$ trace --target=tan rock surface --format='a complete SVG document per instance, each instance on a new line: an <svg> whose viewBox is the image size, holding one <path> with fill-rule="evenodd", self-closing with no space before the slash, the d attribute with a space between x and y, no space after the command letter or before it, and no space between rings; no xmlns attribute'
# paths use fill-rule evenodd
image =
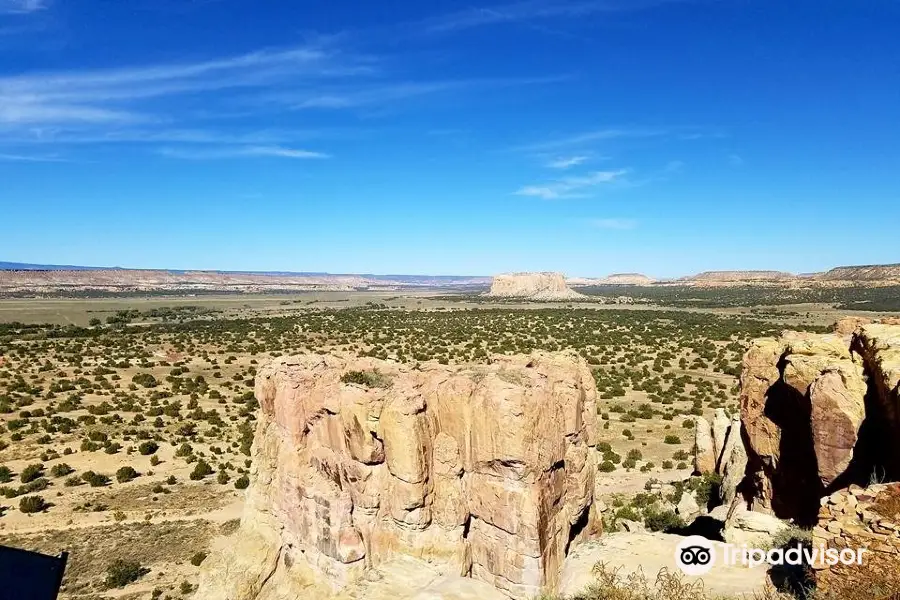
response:
<svg viewBox="0 0 900 600"><path fill-rule="evenodd" d="M596 467L594 454L588 451L596 431L596 390L587 364L574 353L535 353L529 356L497 356L490 364L467 367L428 363L412 366L371 359L313 355L279 358L259 371L256 392L261 408L253 450L254 464L246 509L236 547L221 551L209 562L197 598L243 600L280 597L265 581L274 581L291 590L326 585L335 593L362 580L371 569L405 554L443 566L443 571L487 582L512 597L529 597L544 589L554 591L569 542L580 531L595 528L592 504ZM377 373L385 387L368 387L340 381L350 371Z"/></svg>
<svg viewBox="0 0 900 600"><path fill-rule="evenodd" d="M883 469L889 478L900 474L900 405L896 396L900 377L900 326L855 320L840 320L836 328L839 332L852 331L852 335L785 332L779 339L754 340L745 356L742 375L741 416L748 443L750 473L748 485L754 489L755 509L772 510L781 517L813 517L819 499L830 486L869 475L875 467Z"/></svg>
<svg viewBox="0 0 900 600"><path fill-rule="evenodd" d="M720 486L720 500L726 505L730 504L737 494L746 474L748 459L746 448L741 435L741 424L740 420L733 420L729 435L729 442L726 446L726 451L723 456L719 472L722 478L722 482Z"/></svg>
<svg viewBox="0 0 900 600"><path fill-rule="evenodd" d="M714 473L716 468L716 454L710 424L705 418L697 416L694 421L695 422L694 437L694 471L701 474Z"/></svg>
<svg viewBox="0 0 900 600"><path fill-rule="evenodd" d="M712 432L713 450L717 469L722 458L729 432L731 421L722 408L716 408L711 428Z"/></svg>
<svg viewBox="0 0 900 600"><path fill-rule="evenodd" d="M569 300L584 298L584 296L570 289L567 285L563 274L551 272L540 272L536 273L513 273L494 275L488 296L502 298L520 298L532 300L551 301Z"/></svg>

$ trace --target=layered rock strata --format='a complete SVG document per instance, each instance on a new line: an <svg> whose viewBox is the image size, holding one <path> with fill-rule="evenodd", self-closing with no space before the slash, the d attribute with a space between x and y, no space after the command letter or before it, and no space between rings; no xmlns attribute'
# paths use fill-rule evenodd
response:
<svg viewBox="0 0 900 600"><path fill-rule="evenodd" d="M596 429L596 387L586 363L574 353L536 353L526 356L496 356L486 365L462 367L425 363L416 367L372 359L314 355L279 358L259 371L255 391L261 407L254 443L251 485L237 541L210 558L202 577L198 598L244 600L281 597L277 589L302 589L304 582L327 582L333 591L359 580L368 570L401 553L445 565L449 571L488 582L511 597L524 598L556 589L562 563L572 541L597 529L600 518L591 512L596 466L591 448Z"/></svg>
<svg viewBox="0 0 900 600"><path fill-rule="evenodd" d="M543 272L535 273L512 273L493 276L492 284L488 295L492 297L505 298L519 298L540 301L558 301L584 298L584 296L572 290L567 285L563 273Z"/></svg>

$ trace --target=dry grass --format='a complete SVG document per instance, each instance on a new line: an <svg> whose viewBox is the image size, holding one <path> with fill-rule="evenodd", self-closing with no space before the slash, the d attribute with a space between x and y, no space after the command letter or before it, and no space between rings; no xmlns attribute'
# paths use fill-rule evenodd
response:
<svg viewBox="0 0 900 600"><path fill-rule="evenodd" d="M611 568L603 563L599 563L592 568L595 581L582 592L566 598L558 598L554 599L546 597L541 600L726 600L721 596L715 596L706 591L702 581L690 582L686 581L681 574L664 569L660 570L652 581L639 571L623 574L620 568ZM763 593L754 595L752 600L784 600L788 598L770 589Z"/></svg>

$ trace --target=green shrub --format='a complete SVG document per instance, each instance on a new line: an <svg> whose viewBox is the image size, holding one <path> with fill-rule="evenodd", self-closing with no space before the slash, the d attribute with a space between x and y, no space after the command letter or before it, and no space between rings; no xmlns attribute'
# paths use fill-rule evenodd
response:
<svg viewBox="0 0 900 600"><path fill-rule="evenodd" d="M191 480L200 480L214 472L210 465L206 461L201 459L196 464L193 470L189 476Z"/></svg>
<svg viewBox="0 0 900 600"><path fill-rule="evenodd" d="M129 466L125 466L118 469L115 475L117 482L122 483L128 482L134 479L140 475L133 467Z"/></svg>
<svg viewBox="0 0 900 600"><path fill-rule="evenodd" d="M50 471L52 476L57 478L66 476L74 472L74 469L69 465L65 463L60 463L53 466Z"/></svg>
<svg viewBox="0 0 900 600"><path fill-rule="evenodd" d="M616 468L615 464L608 460L604 460L598 467L598 470L606 473L614 471Z"/></svg>
<svg viewBox="0 0 900 600"><path fill-rule="evenodd" d="M641 521L641 516L635 509L630 506L625 506L618 509L614 514L615 520L623 519L635 521Z"/></svg>
<svg viewBox="0 0 900 600"><path fill-rule="evenodd" d="M49 506L43 498L39 496L27 496L20 499L19 510L23 513L28 514L41 512L47 509Z"/></svg>
<svg viewBox="0 0 900 600"><path fill-rule="evenodd" d="M25 494L32 493L37 491L41 491L49 487L49 480L44 477L40 477L20 487L19 492L20 495Z"/></svg>
<svg viewBox="0 0 900 600"><path fill-rule="evenodd" d="M651 531L658 532L684 527L685 524L682 518L670 510L656 511L650 510L645 516L644 522L646 527Z"/></svg>
<svg viewBox="0 0 900 600"><path fill-rule="evenodd" d="M140 385L146 388L152 388L157 386L159 382L152 374L146 373L140 373L132 376L132 382L138 385Z"/></svg>
<svg viewBox="0 0 900 600"><path fill-rule="evenodd" d="M691 478L687 483L687 489L694 491L697 501L700 506L708 505L711 499L718 496L719 488L722 482L722 477L717 474L714 473L710 474L706 474L700 477Z"/></svg>
<svg viewBox="0 0 900 600"><path fill-rule="evenodd" d="M197 552L191 557L190 561L192 565L196 566L200 566L205 559L207 555L205 552Z"/></svg>
<svg viewBox="0 0 900 600"><path fill-rule="evenodd" d="M92 487L102 487L107 485L111 482L108 476L91 471L87 471L81 475L82 480L87 483Z"/></svg>
<svg viewBox="0 0 900 600"><path fill-rule="evenodd" d="M38 463L36 464L31 464L24 468L20 474L20 480L24 485L42 476L44 468L43 464Z"/></svg>
<svg viewBox="0 0 900 600"><path fill-rule="evenodd" d="M236 489L241 490L246 489L249 485L249 478L245 475L243 475L234 481L234 486Z"/></svg>
<svg viewBox="0 0 900 600"><path fill-rule="evenodd" d="M12 479L12 472L8 467L4 466L0 466L0 483L9 483Z"/></svg>
<svg viewBox="0 0 900 600"><path fill-rule="evenodd" d="M681 443L681 440L679 436L673 434L665 435L664 443L672 445Z"/></svg>
<svg viewBox="0 0 900 600"><path fill-rule="evenodd" d="M230 478L227 472L223 471L219 471L218 475L217 476L217 482L222 485L227 484L230 480Z"/></svg>
<svg viewBox="0 0 900 600"><path fill-rule="evenodd" d="M176 450L175 455L177 457L185 457L193 455L193 449L191 445L185 442Z"/></svg>
<svg viewBox="0 0 900 600"><path fill-rule="evenodd" d="M385 388L390 387L391 382L389 377L377 371L349 371L341 376L340 380L344 383L356 384L371 388Z"/></svg>
<svg viewBox="0 0 900 600"><path fill-rule="evenodd" d="M138 447L139 454L146 456L150 455L154 455L157 451L159 447L158 443L152 440L142 442Z"/></svg>
<svg viewBox="0 0 900 600"><path fill-rule="evenodd" d="M150 570L141 566L138 562L120 559L116 559L107 566L107 575L105 581L105 585L108 589L115 588L121 588L139 579Z"/></svg>

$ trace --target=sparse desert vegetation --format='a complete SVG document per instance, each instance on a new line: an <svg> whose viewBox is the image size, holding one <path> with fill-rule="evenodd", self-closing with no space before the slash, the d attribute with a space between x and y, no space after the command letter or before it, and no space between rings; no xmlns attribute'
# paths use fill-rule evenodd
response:
<svg viewBox="0 0 900 600"><path fill-rule="evenodd" d="M693 415L710 415L717 407L736 412L740 358L751 338L775 334L796 316L762 310L733 312L710 308L619 307L581 302L569 306L485 304L439 297L383 296L354 299L303 294L246 300L194 298L173 308L164 306L166 299L32 300L28 323L16 321L17 311L6 311L0 332L0 492L6 500L0 519L0 543L55 553L68 548L72 557L64 588L65 597L106 597L110 589L134 590L138 597L177 598L190 593L211 539L240 515L243 491L249 485L250 454L257 403L252 390L258 367L272 357L299 352L343 352L405 362L478 363L497 353L573 349L589 361L599 393L599 489L614 506L613 519L634 519L657 531L681 525L669 508L681 488L653 496L642 484L653 477L685 470L690 462ZM830 325L832 307L804 310L805 329L820 331ZM369 387L389 387L390 379L377 372L348 372L347 381ZM713 482L701 481L695 491L699 499ZM71 325L53 324L62 313Z"/></svg>

